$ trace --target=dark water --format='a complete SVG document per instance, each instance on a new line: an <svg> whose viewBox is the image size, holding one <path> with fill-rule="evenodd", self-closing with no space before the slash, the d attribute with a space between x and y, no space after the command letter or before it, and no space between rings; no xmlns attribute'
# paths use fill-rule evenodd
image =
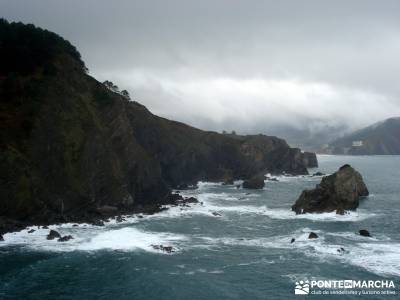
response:
<svg viewBox="0 0 400 300"><path fill-rule="evenodd" d="M397 291L400 284L400 156L353 157L337 156L321 156L319 170L329 174L345 163L349 163L362 173L371 194L369 198L363 201L357 211L344 216L331 214L296 216L290 211L290 207L303 189L313 187L321 178L309 177L279 178L280 182L268 182L264 190L248 194L244 191L215 184L201 184L199 190L187 193L194 194L205 205L194 205L189 208L174 208L161 214L142 218L132 217L122 224L111 222L104 227L84 226L74 227L70 224L52 227L64 234L72 234L75 239L65 243L45 240L48 230L40 229L29 235L26 230L19 233L4 235L5 242L0 242L0 299L279 299L300 298L305 296L294 295L295 280L374 280L383 279L393 280ZM178 251L172 254L168 254L152 249L151 244L173 245ZM315 299L359 299L364 296L309 296ZM358 230L367 228L374 238L365 238L355 234ZM375 296L365 296L370 299L392 299L399 296ZM307 240L310 230L320 235L317 240ZM346 253L337 253L340 247L345 248ZM222 216L213 216L211 212L218 212ZM291 238L296 238L296 243L290 244Z"/></svg>

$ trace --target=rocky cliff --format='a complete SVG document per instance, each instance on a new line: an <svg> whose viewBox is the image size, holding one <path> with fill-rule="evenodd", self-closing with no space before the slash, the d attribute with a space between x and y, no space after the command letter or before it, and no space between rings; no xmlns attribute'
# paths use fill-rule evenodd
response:
<svg viewBox="0 0 400 300"><path fill-rule="evenodd" d="M263 135L245 136L230 136L204 131L176 122L155 116L139 103L131 101L89 76L77 50L68 42L53 33L28 25L0 20L0 170L0 227L13 219L28 223L44 223L84 219L97 214L105 207L115 207L118 212L141 210L171 201L170 189L201 180L218 181L228 177L236 179L247 178L260 173L273 173L306 174L307 170L304 155L299 149L290 148L284 140Z"/></svg>

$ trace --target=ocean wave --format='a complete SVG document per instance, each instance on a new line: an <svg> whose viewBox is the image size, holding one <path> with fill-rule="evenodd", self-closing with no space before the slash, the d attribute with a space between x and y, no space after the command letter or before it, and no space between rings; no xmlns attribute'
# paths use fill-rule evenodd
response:
<svg viewBox="0 0 400 300"><path fill-rule="evenodd" d="M378 243L371 241L372 242L367 242L352 244L335 245L333 244L320 243L313 246L312 249L304 252L306 255L318 258L322 261L331 260L338 260L345 264L350 264L364 269L375 274L389 276L400 276L400 243ZM337 252L340 247L344 248L345 252L343 253Z"/></svg>
<svg viewBox="0 0 400 300"><path fill-rule="evenodd" d="M354 222L377 216L377 214L368 212L363 210L353 211L349 211L343 215L339 215L335 213L337 212L317 213L297 214L289 209L267 209L260 213L274 219L305 219L313 221L326 222Z"/></svg>
<svg viewBox="0 0 400 300"><path fill-rule="evenodd" d="M201 237L204 243L210 247L218 248L222 246L234 246L257 247L273 249L286 249L290 251L296 251L307 256L316 258L322 262L333 261L339 261L344 264L348 264L362 268L377 275L392 276L400 276L400 243L383 242L368 238L368 241L353 243L346 241L342 243L328 243L324 236L329 234L317 229L304 228L290 234L270 237L250 238L246 238L224 237L220 238L216 237ZM308 236L311 231L315 232L320 236L316 239L308 239ZM346 232L344 236L351 235L357 237L356 233ZM295 238L295 242L291 243L291 238Z"/></svg>
<svg viewBox="0 0 400 300"><path fill-rule="evenodd" d="M173 233L159 232L148 232L129 227L103 232L90 239L90 241L80 244L77 250L89 250L89 251L105 249L118 250L136 250L138 249L150 252L162 252L162 251L154 249L152 245L157 245L172 246L177 250L179 249L176 244L181 241L188 240L186 236Z"/></svg>
<svg viewBox="0 0 400 300"><path fill-rule="evenodd" d="M180 247L176 246L180 242L189 239L183 235L165 232L149 232L130 227L126 227L118 229L110 229L106 227L99 227L81 223L79 227L72 227L74 224L64 224L61 226L52 225L47 229L28 228L19 232L9 233L4 235L4 240L1 244L2 247L7 246L21 246L31 250L60 252L81 251L114 250L127 251L140 250L157 253L166 253L161 250L154 249L152 245L173 246L175 251L180 251ZM46 237L50 229L56 230L62 235L72 235L74 238L66 242L59 242L56 240L47 240ZM34 233L27 233L31 229L35 229Z"/></svg>
<svg viewBox="0 0 400 300"><path fill-rule="evenodd" d="M307 175L294 175L296 176L282 175L270 176L270 178L276 179L279 181L267 181L267 183L279 182L288 183L300 181L313 182L318 182L320 181L322 177L329 175L330 174L326 174L324 175L319 176Z"/></svg>
<svg viewBox="0 0 400 300"><path fill-rule="evenodd" d="M361 241L365 241L365 237L356 232L329 232L331 233L327 233L327 235L339 237L349 240L357 242ZM389 241L392 239L391 238L383 234L378 235L380 236L376 236L368 237L369 242L370 241L377 241L375 242L384 241Z"/></svg>
<svg viewBox="0 0 400 300"><path fill-rule="evenodd" d="M309 232L314 232L320 235L321 231L319 230L313 230L308 228L304 228L291 234L286 235L282 235L267 237L250 238L228 237L199 237L199 239L203 240L207 245L217 247L222 245L237 246L246 246L253 247L272 248L287 249L291 249L295 247L291 242L292 237L296 239L296 247L301 246L308 247L312 243L320 243L324 240L324 236L321 236L317 239L308 239Z"/></svg>
<svg viewBox="0 0 400 300"><path fill-rule="evenodd" d="M348 211L343 215L339 215L334 212L322 213L317 213L297 214L292 211L290 207L284 208L269 208L265 205L226 205L229 203L233 204L234 203L246 202L252 200L251 198L245 198L252 195L241 194L231 195L225 193L202 193L196 196L200 203L196 204L192 204L186 207L176 206L168 206L169 209L160 213L145 217L148 219L151 218L166 218L189 217L195 215L205 215L214 217L213 212L217 212L224 216L224 213L251 214L262 215L272 219L285 220L292 220L305 219L317 222L355 222L378 216L378 214L369 212L367 210L359 209L356 211Z"/></svg>

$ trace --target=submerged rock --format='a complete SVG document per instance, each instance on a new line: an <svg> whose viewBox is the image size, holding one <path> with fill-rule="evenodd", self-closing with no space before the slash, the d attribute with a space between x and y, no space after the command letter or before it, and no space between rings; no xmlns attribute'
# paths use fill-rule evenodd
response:
<svg viewBox="0 0 400 300"><path fill-rule="evenodd" d="M279 181L277 178L273 177L266 176L266 180L268 181L277 182Z"/></svg>
<svg viewBox="0 0 400 300"><path fill-rule="evenodd" d="M358 207L360 197L368 196L369 193L360 173L355 170L349 165L343 165L338 171L331 175L323 177L320 184L313 190L304 190L291 209L297 213L295 214L310 213L319 213L336 211L339 214L343 214L345 210L354 210Z"/></svg>
<svg viewBox="0 0 400 300"><path fill-rule="evenodd" d="M176 188L179 190L193 190L198 189L198 185L197 184L193 184L181 183L183 184L179 184Z"/></svg>
<svg viewBox="0 0 400 300"><path fill-rule="evenodd" d="M104 226L104 222L101 220L94 220L92 223L92 225L97 226Z"/></svg>
<svg viewBox="0 0 400 300"><path fill-rule="evenodd" d="M362 230L359 230L359 234L362 236L368 237L372 237L371 236L368 230L364 229L360 229Z"/></svg>
<svg viewBox="0 0 400 300"><path fill-rule="evenodd" d="M308 239L314 239L318 238L318 235L316 233L312 232L311 231L308 237Z"/></svg>
<svg viewBox="0 0 400 300"><path fill-rule="evenodd" d="M292 238L290 243L294 243L295 242L295 238Z"/></svg>
<svg viewBox="0 0 400 300"><path fill-rule="evenodd" d="M198 203L199 201L194 197L187 197L189 198L184 198L184 202L187 203Z"/></svg>
<svg viewBox="0 0 400 300"><path fill-rule="evenodd" d="M74 238L70 235L65 236L61 237L58 239L58 242L65 242L71 240L69 239L73 239Z"/></svg>
<svg viewBox="0 0 400 300"><path fill-rule="evenodd" d="M32 233L36 231L33 229L32 229L28 231L28 233Z"/></svg>
<svg viewBox="0 0 400 300"><path fill-rule="evenodd" d="M265 185L265 181L264 183L265 176L263 175L257 175L259 176L255 176L248 180L245 180L242 185L244 189L262 189Z"/></svg>
<svg viewBox="0 0 400 300"><path fill-rule="evenodd" d="M175 249L171 246L156 245L152 244L151 246L155 249L157 250L161 250L165 252L170 253L175 252Z"/></svg>
<svg viewBox="0 0 400 300"><path fill-rule="evenodd" d="M222 216L220 213L216 212L212 212L212 215L215 216Z"/></svg>
<svg viewBox="0 0 400 300"><path fill-rule="evenodd" d="M61 236L58 232L54 230L50 230L49 234L47 236L47 240L52 240L56 238L61 238Z"/></svg>
<svg viewBox="0 0 400 300"><path fill-rule="evenodd" d="M123 217L119 215L120 216L116 216L115 219L117 223L120 223L125 221L127 220Z"/></svg>
<svg viewBox="0 0 400 300"><path fill-rule="evenodd" d="M225 176L225 178L223 180L222 185L233 185L234 183L234 179L230 174L229 176Z"/></svg>
<svg viewBox="0 0 400 300"><path fill-rule="evenodd" d="M311 176L325 176L325 174L321 172L320 173L319 171L315 173Z"/></svg>
<svg viewBox="0 0 400 300"><path fill-rule="evenodd" d="M339 208L336 210L336 214L340 215L344 215L345 214L345 210L341 208Z"/></svg>

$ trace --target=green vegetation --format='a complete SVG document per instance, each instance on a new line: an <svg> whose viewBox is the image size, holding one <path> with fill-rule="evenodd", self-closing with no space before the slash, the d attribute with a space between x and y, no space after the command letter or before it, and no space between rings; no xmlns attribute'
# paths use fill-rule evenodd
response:
<svg viewBox="0 0 400 300"><path fill-rule="evenodd" d="M78 51L75 47L58 35L49 31L38 28L31 24L26 25L22 23L10 23L4 19L0 19L0 55L2 62L0 65L0 77L10 73L18 73L24 75L31 74L40 68L45 72L54 73L54 67L53 61L56 56L62 54L66 54L70 56L79 63L82 69L86 70L85 66Z"/></svg>

